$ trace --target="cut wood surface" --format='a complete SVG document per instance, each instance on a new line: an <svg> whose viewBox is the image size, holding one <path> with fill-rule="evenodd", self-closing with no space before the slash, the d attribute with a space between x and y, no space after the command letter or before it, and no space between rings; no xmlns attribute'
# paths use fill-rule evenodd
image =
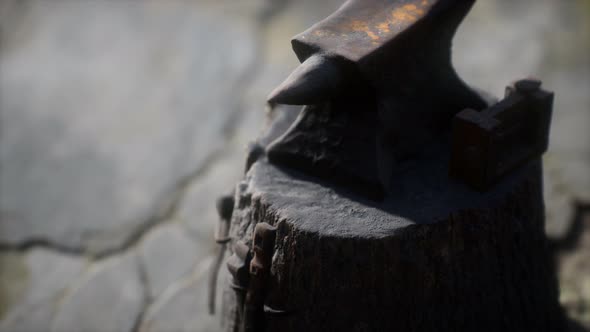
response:
<svg viewBox="0 0 590 332"><path fill-rule="evenodd" d="M487 193L479 193L447 177L446 147L442 144L425 153L433 159L415 164L401 165L394 191L384 202L378 203L367 200L292 171L274 166L263 160L256 162L238 186L232 224L232 237L250 245L255 224L265 222L278 227L266 300L264 331L560 331L563 324L556 279L544 234L544 215L540 161L533 161L508 177ZM225 295L226 331L239 331L240 320L234 291L228 285Z"/></svg>

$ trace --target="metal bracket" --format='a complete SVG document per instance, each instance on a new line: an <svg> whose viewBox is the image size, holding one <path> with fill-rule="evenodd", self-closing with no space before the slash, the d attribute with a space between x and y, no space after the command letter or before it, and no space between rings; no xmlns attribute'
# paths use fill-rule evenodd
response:
<svg viewBox="0 0 590 332"><path fill-rule="evenodd" d="M242 321L244 314L244 304L250 280L249 271L249 267L252 256L250 248L242 241L238 241L233 246L233 254L228 259L226 264L231 276L230 287L235 292L237 313L234 319L234 323ZM234 331L238 331L239 325L235 324L234 327Z"/></svg>
<svg viewBox="0 0 590 332"><path fill-rule="evenodd" d="M219 218L217 227L215 233L215 240L219 245L216 258L211 265L209 279L208 305L210 314L215 314L215 306L217 281L219 269L222 264L226 249L226 245L231 241L231 237L229 236L230 224L233 212L234 202L233 193L228 195L218 198L216 202L216 206Z"/></svg>
<svg viewBox="0 0 590 332"><path fill-rule="evenodd" d="M252 250L254 254L249 266L250 280L244 306L244 314L242 322L242 331L247 332L262 331L264 324L264 306L268 289L268 282L274 249L276 233L277 228L263 222L256 225L254 232Z"/></svg>
<svg viewBox="0 0 590 332"><path fill-rule="evenodd" d="M507 87L505 98L491 107L480 112L470 109L463 110L454 117L451 144L450 174L451 176L466 183L478 191L486 191L503 177L527 162L540 156L547 150L554 95L552 92L542 90L540 81L531 79L519 80L512 86Z"/></svg>

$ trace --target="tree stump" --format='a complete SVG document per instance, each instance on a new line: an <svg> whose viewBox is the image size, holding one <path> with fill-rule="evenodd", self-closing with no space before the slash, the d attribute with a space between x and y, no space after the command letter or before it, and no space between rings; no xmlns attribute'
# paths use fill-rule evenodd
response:
<svg viewBox="0 0 590 332"><path fill-rule="evenodd" d="M262 159L255 163L238 186L231 230L233 241L242 241L251 248L255 225L264 222L277 227L270 270L264 294L264 313L258 329L264 331L558 331L564 328L563 316L558 301L558 287L544 232L544 212L542 192L541 161L534 160L505 178L487 193L476 192L448 178L448 144L440 143L424 153L430 160L400 166L394 191L384 202L373 202L294 171L277 167ZM227 282L224 293L225 331L239 331L245 315L238 291Z"/></svg>

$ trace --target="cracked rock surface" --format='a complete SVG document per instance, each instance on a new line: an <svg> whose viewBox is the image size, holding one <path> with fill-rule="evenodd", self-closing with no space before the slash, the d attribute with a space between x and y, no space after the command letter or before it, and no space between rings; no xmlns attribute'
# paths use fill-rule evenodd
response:
<svg viewBox="0 0 590 332"><path fill-rule="evenodd" d="M183 332L188 332L197 330L204 331L215 331L219 330L220 324L220 316L212 316L204 309L207 305L207 288L208 284L207 271L209 264L212 260L206 260L199 266L197 266L191 275L177 283L173 287L169 289L154 303L150 307L146 312L141 325L138 331L145 332L174 331ZM216 312L219 312L221 288L217 293L217 308Z"/></svg>
<svg viewBox="0 0 590 332"><path fill-rule="evenodd" d="M144 289L139 271L137 258L135 254L127 254L108 259L92 266L86 275L75 283L61 301L61 305L51 325L51 331L59 332L78 331L128 331L132 330L141 311L144 301L146 301Z"/></svg>
<svg viewBox="0 0 590 332"><path fill-rule="evenodd" d="M13 245L37 239L68 248L99 253L118 247L169 208L174 191L179 181L204 165L215 151L223 147L226 139L224 127L235 111L235 82L248 70L255 58L255 22L245 17L225 13L222 8L182 4L163 6L158 2L136 5L126 2L105 2L37 1L14 5L16 17L4 31L7 35L0 58L3 122L0 154L2 168L0 242Z"/></svg>
<svg viewBox="0 0 590 332"><path fill-rule="evenodd" d="M0 332L73 331L218 331L219 318L207 315L208 270L217 249L212 237L217 218L214 203L216 197L231 190L244 171L246 144L260 133L265 118L265 96L298 65L289 43L290 38L334 11L342 1L288 0L112 1L0 0ZM551 148L545 159L548 233L557 238L568 232L576 204L590 204L590 62L585 56L590 46L590 7L587 1L522 0L517 3L509 1L479 1L457 35L453 57L458 71L468 82L500 96L507 82L530 74L542 78L546 87L557 92ZM561 265L567 272L563 280L564 300L574 317L588 317L587 281L577 278L589 257L575 250L575 258ZM219 280L226 276L223 268Z"/></svg>
<svg viewBox="0 0 590 332"><path fill-rule="evenodd" d="M209 243L204 241L195 242L179 224L166 224L159 227L146 236L138 249L143 270L145 274L145 281L148 287L148 293L150 298L156 298L172 284L190 273L196 263L210 255Z"/></svg>
<svg viewBox="0 0 590 332"><path fill-rule="evenodd" d="M86 268L87 262L81 258L41 249L35 249L25 254L4 253L0 254L0 262L2 266L0 273L0 297L2 321L0 323L0 331L6 332L27 331L43 331L50 325L58 303L69 286L76 281Z"/></svg>

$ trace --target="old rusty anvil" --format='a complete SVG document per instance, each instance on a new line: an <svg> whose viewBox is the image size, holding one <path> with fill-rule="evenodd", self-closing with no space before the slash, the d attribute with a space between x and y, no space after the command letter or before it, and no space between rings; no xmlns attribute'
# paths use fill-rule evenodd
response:
<svg viewBox="0 0 590 332"><path fill-rule="evenodd" d="M476 0L348 0L335 13L294 38L291 45L302 64L268 97L269 104L306 105L295 122L285 133L265 149L270 162L296 169L377 200L383 198L395 184L395 170L408 161L419 160L424 146L449 136L454 116L464 109L480 111L490 106L486 99L466 85L458 76L451 63L451 46L453 37L459 25Z"/></svg>

